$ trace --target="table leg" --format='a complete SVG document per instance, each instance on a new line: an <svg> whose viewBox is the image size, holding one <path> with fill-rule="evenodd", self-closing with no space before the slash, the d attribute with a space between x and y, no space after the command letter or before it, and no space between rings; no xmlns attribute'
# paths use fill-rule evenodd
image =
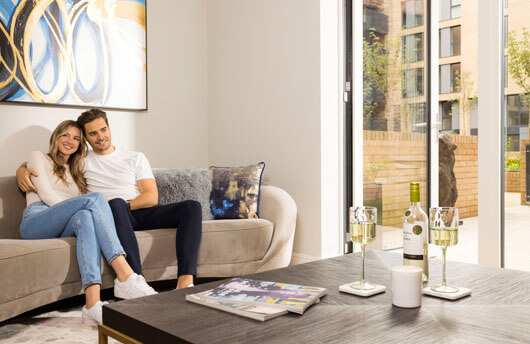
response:
<svg viewBox="0 0 530 344"><path fill-rule="evenodd" d="M103 324L99 323L98 326L98 330L99 344L108 344L108 336L109 336L123 343L128 344L142 344L141 342L122 333L118 331Z"/></svg>

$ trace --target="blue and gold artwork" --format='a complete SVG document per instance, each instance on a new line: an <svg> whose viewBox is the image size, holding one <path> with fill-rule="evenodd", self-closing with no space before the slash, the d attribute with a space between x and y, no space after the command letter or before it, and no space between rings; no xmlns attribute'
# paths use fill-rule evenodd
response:
<svg viewBox="0 0 530 344"><path fill-rule="evenodd" d="M146 0L1 0L0 5L0 101L55 104L141 110L146 108Z"/></svg>
<svg viewBox="0 0 530 344"><path fill-rule="evenodd" d="M258 218L259 206L259 199L261 179L265 164L261 162L255 165L239 167L210 167L213 176L212 187L212 191L210 199L211 210L215 219L235 219Z"/></svg>

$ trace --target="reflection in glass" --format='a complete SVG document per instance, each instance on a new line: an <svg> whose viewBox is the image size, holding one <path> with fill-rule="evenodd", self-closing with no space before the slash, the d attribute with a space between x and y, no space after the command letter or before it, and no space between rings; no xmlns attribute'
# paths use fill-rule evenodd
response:
<svg viewBox="0 0 530 344"><path fill-rule="evenodd" d="M426 0L363 0L364 8L363 104L363 156L364 162L363 183L363 205L377 207L378 215L378 224L382 224L381 237L377 241L382 244L382 249L402 248L402 216L409 206L410 181L418 181L421 185L422 207L426 208L427 152L427 129L426 86L428 82L426 68L428 62L426 58L427 37L425 24Z"/></svg>
<svg viewBox="0 0 530 344"><path fill-rule="evenodd" d="M402 26L405 28L410 28L419 26L423 25L423 12L424 0L406 0L401 3L402 11Z"/></svg>

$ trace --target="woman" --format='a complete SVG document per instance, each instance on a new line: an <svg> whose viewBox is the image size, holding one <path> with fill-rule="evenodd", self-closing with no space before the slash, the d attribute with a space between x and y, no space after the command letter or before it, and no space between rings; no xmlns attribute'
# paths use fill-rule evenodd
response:
<svg viewBox="0 0 530 344"><path fill-rule="evenodd" d="M27 207L24 212L20 230L22 239L41 239L73 236L77 237L77 258L83 286L86 296L86 303L82 310L82 322L93 326L102 321L102 304L100 297L101 273L101 251L117 276L114 289L115 296L126 299L148 295L157 293L145 282L142 276L135 274L124 258L125 253L118 239L110 207L101 193L87 194L87 185L83 175L84 159L87 148L82 131L75 121L69 120L61 122L51 135L48 155L37 151L31 152L27 167L34 169L40 177L32 177L32 181L39 192L26 192Z"/></svg>

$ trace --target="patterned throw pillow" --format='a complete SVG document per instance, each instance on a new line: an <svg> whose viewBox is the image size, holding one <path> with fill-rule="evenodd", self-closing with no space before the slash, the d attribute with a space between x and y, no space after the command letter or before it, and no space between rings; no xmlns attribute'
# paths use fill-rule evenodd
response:
<svg viewBox="0 0 530 344"><path fill-rule="evenodd" d="M212 192L210 198L211 211L215 219L235 219L258 218L260 189L262 175L265 165L264 161L255 165L236 167L210 167L213 176L212 185Z"/></svg>

